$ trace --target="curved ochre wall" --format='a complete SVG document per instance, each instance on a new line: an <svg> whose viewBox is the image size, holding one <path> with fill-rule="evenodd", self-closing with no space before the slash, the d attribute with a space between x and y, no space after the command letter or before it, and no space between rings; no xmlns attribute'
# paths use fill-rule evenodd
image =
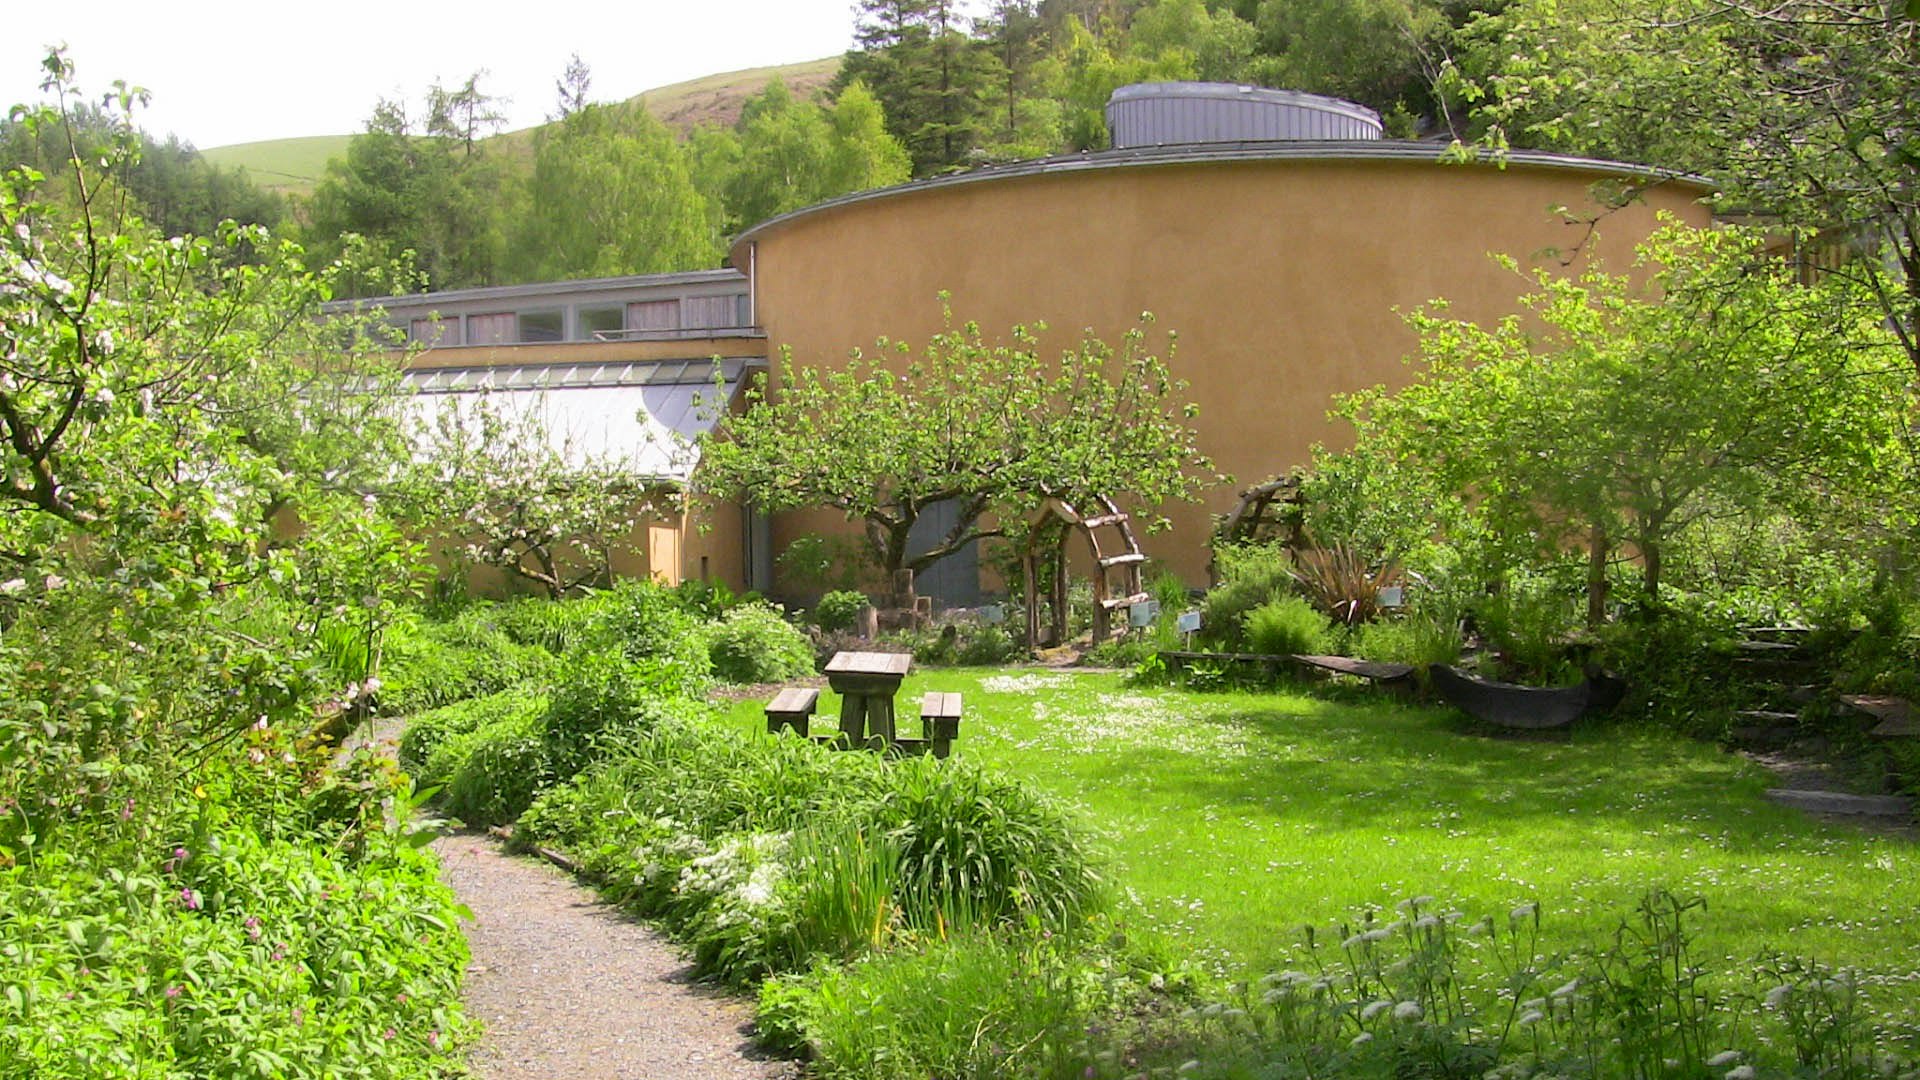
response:
<svg viewBox="0 0 1920 1080"><path fill-rule="evenodd" d="M1146 310L1156 315L1156 348L1177 330L1174 372L1189 383L1202 448L1235 483L1210 489L1203 503L1164 505L1173 529L1143 539L1143 547L1194 585L1205 584L1212 517L1231 508L1239 488L1308 461L1311 445L1348 443L1347 425L1326 418L1334 394L1381 383L1404 384L1416 339L1396 313L1445 296L1455 316L1487 322L1512 313L1528 281L1496 264L1490 253L1571 271L1598 257L1608 269L1625 270L1662 210L1695 225L1710 221L1700 186L1672 181L1651 187L1639 202L1603 215L1589 193L1595 170L1534 165L1451 165L1399 158L1206 162L1090 169L919 187L803 212L753 230L734 251L735 264L755 275L758 319L773 346L791 349L796 364L833 365L881 335L921 342L941 325L937 293L950 291L955 317L1002 333L1015 322L1047 321L1051 348L1071 346L1084 326L1113 342ZM836 514L798 511L774 520L773 551L805 533L848 530Z"/></svg>

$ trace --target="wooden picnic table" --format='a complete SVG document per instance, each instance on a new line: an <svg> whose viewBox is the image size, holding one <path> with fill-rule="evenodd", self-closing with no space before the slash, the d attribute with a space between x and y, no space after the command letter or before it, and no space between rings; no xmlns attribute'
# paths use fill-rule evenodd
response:
<svg viewBox="0 0 1920 1080"><path fill-rule="evenodd" d="M904 678L911 668L912 658L910 654L845 651L836 654L823 669L831 689L842 697L840 730L850 746L866 746L870 738L878 741L881 748L894 744L896 737L894 699Z"/></svg>

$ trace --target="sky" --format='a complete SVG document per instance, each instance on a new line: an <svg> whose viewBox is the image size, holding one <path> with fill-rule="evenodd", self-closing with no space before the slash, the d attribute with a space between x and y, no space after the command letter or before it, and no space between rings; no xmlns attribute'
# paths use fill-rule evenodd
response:
<svg viewBox="0 0 1920 1080"><path fill-rule="evenodd" d="M555 83L575 51L591 67L590 98L607 102L698 76L838 55L851 44L854 0L628 0L612 3L517 4L347 0L294 4L279 0L92 0L73 3L21 0L0 37L0 106L38 99L45 46L65 43L80 87L94 95L119 78L150 91L151 103L135 120L155 135L175 134L203 149L265 139L358 132L380 97L401 99L416 107L435 78L452 88L483 68L482 90L506 99L507 130L539 124L555 109Z"/></svg>

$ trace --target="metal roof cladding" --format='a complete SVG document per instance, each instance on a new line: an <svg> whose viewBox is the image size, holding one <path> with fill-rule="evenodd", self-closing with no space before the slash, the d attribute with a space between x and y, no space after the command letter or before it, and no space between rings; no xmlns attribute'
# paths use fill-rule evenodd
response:
<svg viewBox="0 0 1920 1080"><path fill-rule="evenodd" d="M1114 89L1105 112L1113 146L1120 149L1157 145L1288 140L1379 140L1384 132L1379 113L1351 101L1314 94L1226 83L1166 82L1133 84Z"/></svg>

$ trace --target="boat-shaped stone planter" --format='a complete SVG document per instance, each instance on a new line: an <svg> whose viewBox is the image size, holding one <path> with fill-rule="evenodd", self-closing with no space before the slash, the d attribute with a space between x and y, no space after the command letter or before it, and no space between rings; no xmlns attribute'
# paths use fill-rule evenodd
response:
<svg viewBox="0 0 1920 1080"><path fill-rule="evenodd" d="M1626 685L1618 678L1603 672L1590 674L1582 683L1573 686L1541 688L1482 679L1447 665L1433 664L1428 669L1431 686L1446 701L1475 718L1502 727L1531 730L1564 728L1590 710L1609 708L1620 700Z"/></svg>

